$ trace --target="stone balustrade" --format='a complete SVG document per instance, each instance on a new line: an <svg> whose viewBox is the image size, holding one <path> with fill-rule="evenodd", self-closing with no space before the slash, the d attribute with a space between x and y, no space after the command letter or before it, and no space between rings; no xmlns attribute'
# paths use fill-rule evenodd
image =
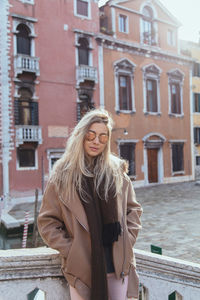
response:
<svg viewBox="0 0 200 300"><path fill-rule="evenodd" d="M35 299L44 300L70 300L67 283L63 277L60 268L60 258L58 252L49 248L44 247L42 248L6 250L0 250L0 300L31 300ZM140 291L142 300L167 300L171 299L180 300L200 300L200 264L192 263L139 250L135 250L137 263L137 267L140 278Z"/></svg>

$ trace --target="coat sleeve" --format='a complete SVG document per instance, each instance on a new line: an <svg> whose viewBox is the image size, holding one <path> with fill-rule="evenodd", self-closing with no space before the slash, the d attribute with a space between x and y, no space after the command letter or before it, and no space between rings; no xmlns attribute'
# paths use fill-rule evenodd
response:
<svg viewBox="0 0 200 300"><path fill-rule="evenodd" d="M58 250L63 257L67 257L72 241L68 234L62 218L62 214L61 210L60 201L54 185L54 184L49 183L45 191L37 221L40 234L45 243L50 247L54 249Z"/></svg>
<svg viewBox="0 0 200 300"><path fill-rule="evenodd" d="M140 217L141 217L143 211L140 204L136 201L135 193L132 183L129 178L128 188L127 201L127 224L129 235L132 245L133 246L134 246L139 230L142 228L141 223Z"/></svg>

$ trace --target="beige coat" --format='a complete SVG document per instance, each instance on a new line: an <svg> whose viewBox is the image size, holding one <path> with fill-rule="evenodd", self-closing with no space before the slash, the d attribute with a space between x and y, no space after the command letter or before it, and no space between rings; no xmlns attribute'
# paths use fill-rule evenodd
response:
<svg viewBox="0 0 200 300"><path fill-rule="evenodd" d="M69 284L76 288L81 296L86 300L90 300L91 274L91 249L90 234L86 214L77 193L73 199L61 199L56 191L54 184L49 183L45 191L38 219L38 226L40 234L47 245L59 251L62 257L62 271ZM116 276L118 279L125 275L129 275L128 291L127 296L137 298L139 283L137 274L135 268L135 258L133 248L141 225L140 218L142 211L140 204L136 200L132 184L128 176L124 175L123 185L121 194L117 196L119 218L122 228L122 232L118 241L113 243L113 258Z"/></svg>

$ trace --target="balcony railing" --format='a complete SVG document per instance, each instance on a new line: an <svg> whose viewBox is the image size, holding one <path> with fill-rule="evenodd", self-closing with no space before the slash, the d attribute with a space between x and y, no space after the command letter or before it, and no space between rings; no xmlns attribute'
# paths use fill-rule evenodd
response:
<svg viewBox="0 0 200 300"><path fill-rule="evenodd" d="M39 60L39 58L37 57L32 57L28 55L21 54L17 54L14 59L15 77L19 74L23 74L21 73L26 72L35 73L37 77L38 76L40 75Z"/></svg>
<svg viewBox="0 0 200 300"><path fill-rule="evenodd" d="M42 132L41 127L37 126L25 125L20 125L16 126L16 146L20 146L19 145L24 143L25 142L38 142L38 144L42 144Z"/></svg>
<svg viewBox="0 0 200 300"><path fill-rule="evenodd" d="M22 299L39 299L43 300L54 299L70 299L68 287L60 269L60 259L59 254L55 250L48 248L35 248L30 249L0 250L0 291L1 299L7 299L11 300ZM140 281L140 299L145 300L156 300L169 299L170 294L175 299L193 299L195 300L200 299L200 264L180 260L139 250L135 250L137 265ZM30 297L37 292L37 297Z"/></svg>
<svg viewBox="0 0 200 300"><path fill-rule="evenodd" d="M78 83L83 82L86 80L93 81L96 83L97 83L97 68L95 67L93 67L85 65L79 65L81 66L77 66L76 72L77 80Z"/></svg>

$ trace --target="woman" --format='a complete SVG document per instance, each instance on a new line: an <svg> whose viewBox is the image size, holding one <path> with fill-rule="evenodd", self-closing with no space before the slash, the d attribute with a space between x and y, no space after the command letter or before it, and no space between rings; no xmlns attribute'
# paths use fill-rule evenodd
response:
<svg viewBox="0 0 200 300"><path fill-rule="evenodd" d="M126 173L126 165L124 161L110 153L110 147L112 124L112 120L107 111L96 109L87 113L76 126L68 140L65 152L55 165L51 176L46 188L38 219L38 226L41 235L46 244L59 251L62 257L62 271L69 284L71 297L72 300L124 300L128 297L138 297L138 278L135 269L135 263L133 248L139 230L141 226L140 219L142 211L141 206L136 202L132 184Z"/></svg>

